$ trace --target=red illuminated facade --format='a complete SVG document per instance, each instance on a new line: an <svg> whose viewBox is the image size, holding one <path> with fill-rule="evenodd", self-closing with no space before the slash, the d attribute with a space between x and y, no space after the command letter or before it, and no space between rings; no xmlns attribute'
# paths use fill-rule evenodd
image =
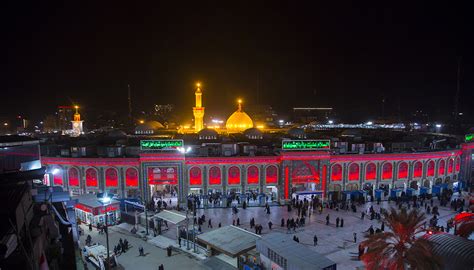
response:
<svg viewBox="0 0 474 270"><path fill-rule="evenodd" d="M185 199L191 188L201 190L204 194L209 190L219 190L225 192L231 189L241 193L251 189L262 191L271 187L278 192L278 200L290 199L295 187L304 188L312 185L325 196L332 191L357 190L368 185L376 189L381 185L392 187L397 186L403 181L408 186L430 187L438 183L452 183L461 173L462 149L452 151L426 152L418 153L333 155L326 151L316 152L284 152L278 156L212 157L187 157L174 153L142 153L139 158L56 158L42 157L42 163L59 173L50 176L52 186L61 186L77 194L93 193L105 189L111 190L123 197L145 195L153 185L170 185L180 187L181 196ZM414 181L418 185L410 185Z"/></svg>

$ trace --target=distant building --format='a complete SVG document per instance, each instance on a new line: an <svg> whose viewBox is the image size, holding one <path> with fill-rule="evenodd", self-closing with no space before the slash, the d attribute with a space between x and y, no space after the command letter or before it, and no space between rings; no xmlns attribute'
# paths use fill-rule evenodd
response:
<svg viewBox="0 0 474 270"><path fill-rule="evenodd" d="M251 106L247 106L246 112L250 115L252 115L252 118L256 125L263 124L267 125L265 126L270 126L274 125L277 120L277 114L273 108L269 105L255 105Z"/></svg>
<svg viewBox="0 0 474 270"><path fill-rule="evenodd" d="M74 112L74 107L72 106L58 106L57 114L58 122L58 128L62 131L71 130L72 128L72 123Z"/></svg>
<svg viewBox="0 0 474 270"><path fill-rule="evenodd" d="M295 122L304 124L314 122L322 123L326 123L330 118L333 113L333 108L308 107L296 107L294 108L293 109L293 113L292 117Z"/></svg>

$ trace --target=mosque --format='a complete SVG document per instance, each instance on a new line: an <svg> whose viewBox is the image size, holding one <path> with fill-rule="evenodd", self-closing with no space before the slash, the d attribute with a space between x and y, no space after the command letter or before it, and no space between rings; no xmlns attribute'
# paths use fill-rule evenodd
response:
<svg viewBox="0 0 474 270"><path fill-rule="evenodd" d="M230 115L226 122L225 126L225 130L218 130L222 133L240 133L246 130L254 127L254 123L251 117L247 113L243 111L242 106L242 99L238 99L238 107L236 111ZM194 132L197 133L204 129L204 121L205 107L202 106L202 95L201 84L197 82L196 86L195 97L195 107L193 107L194 123Z"/></svg>
<svg viewBox="0 0 474 270"><path fill-rule="evenodd" d="M194 126L184 130L166 130L162 124L157 122L144 122L137 126L134 135L114 131L95 141L89 138L81 138L59 145L54 141L42 143L42 163L48 168L47 181L51 186L59 186L73 195L106 192L113 194L120 198L131 198L150 201L155 194L166 192L182 205L186 204L189 195L198 195L206 207L225 207L229 199L239 197L241 202L251 198L253 204L262 205L266 203L283 204L295 197L315 196L322 200L340 199L401 197L402 192L411 195L428 193L439 194L446 189L455 189L467 184L474 173L474 141L454 141L442 147L427 149L422 146L410 145L410 150L400 150L401 142L381 138L378 129L365 134L347 136L345 130L312 131L296 128L265 133L255 127L254 120L244 111L242 99L237 101L237 110L230 115L222 128L210 128L204 124L205 109L201 84L196 84L195 95L195 104L193 108ZM82 121L77 110L73 121L76 136L82 133ZM380 151L378 146L383 144L391 149ZM210 198L220 198L218 204L211 203ZM413 147L418 147L418 151L412 151Z"/></svg>

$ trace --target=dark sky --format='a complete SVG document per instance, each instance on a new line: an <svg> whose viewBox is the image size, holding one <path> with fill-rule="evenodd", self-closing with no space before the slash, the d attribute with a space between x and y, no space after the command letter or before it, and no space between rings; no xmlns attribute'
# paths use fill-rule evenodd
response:
<svg viewBox="0 0 474 270"><path fill-rule="evenodd" d="M127 84L131 83L134 110L150 110L153 104L174 103L191 117L194 81L200 80L204 85L204 100L208 115L212 114L225 116L235 109L235 97L242 97L248 105L257 103L269 104L282 111L295 106L321 106L334 107L341 119L363 121L381 114L381 99L386 98L385 114L396 114L399 107L403 115L419 109L431 112L434 117L441 119L452 112L456 87L457 60L461 55L463 66L460 110L472 119L474 92L473 18L469 6L453 6L409 5L394 7L339 3L332 7L298 4L278 4L272 1L257 6L253 1L236 6L225 6L220 1L207 5L200 3L190 7L184 2L176 7L139 5L140 1L128 1L129 5L82 5L82 2L70 1L66 4L46 6L44 1L36 1L34 5L4 7L2 50L7 55L2 62L6 65L2 77L2 103L0 107L0 116L7 117L20 113L34 119L41 119L45 114L54 112L56 106L78 102L88 113L89 118L102 111L127 112Z"/></svg>

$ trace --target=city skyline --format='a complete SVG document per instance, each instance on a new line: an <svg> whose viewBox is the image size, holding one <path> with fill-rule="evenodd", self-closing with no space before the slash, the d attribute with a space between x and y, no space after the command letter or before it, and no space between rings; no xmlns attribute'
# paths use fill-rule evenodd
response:
<svg viewBox="0 0 474 270"><path fill-rule="evenodd" d="M223 8L211 11L205 4L190 10L161 6L147 10L143 7L99 7L93 10L67 5L60 8L41 6L30 6L20 16L13 12L9 15L13 27L7 30L3 46L8 53L8 70L4 86L7 100L22 100L23 106L19 107L11 101L0 109L1 117L10 117L20 114L33 118L52 113L58 105L81 104L84 110L97 112L114 111L127 114L127 85L131 86L134 111L146 110L156 104L175 104L178 112L191 106L190 94L196 81L202 81L207 95L206 105L215 109L208 114L219 112L232 113L228 105L238 96L244 97L247 105L267 104L282 112L298 106L332 107L347 121L362 120L376 117L401 115L419 110L425 111L438 118L448 118L454 110L458 60L462 57L461 86L459 110L466 117L473 116L468 101L473 98L473 56L470 50L472 39L469 31L472 23L462 7L427 6L398 7L350 5L334 9L326 7L256 7L250 12L243 7ZM40 100L21 97L40 95ZM20 8L12 6L12 11Z"/></svg>

